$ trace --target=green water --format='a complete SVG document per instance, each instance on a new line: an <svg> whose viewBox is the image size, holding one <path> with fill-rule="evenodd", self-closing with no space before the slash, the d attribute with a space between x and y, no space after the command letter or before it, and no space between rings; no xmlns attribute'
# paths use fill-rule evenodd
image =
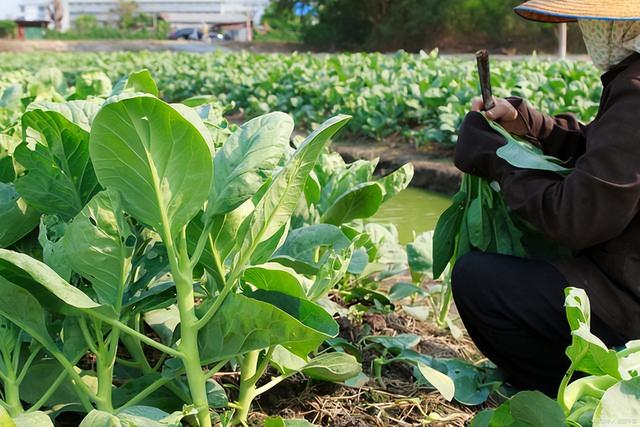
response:
<svg viewBox="0 0 640 427"><path fill-rule="evenodd" d="M439 217L451 204L451 200L449 197L423 190L414 188L408 188L383 205L378 213L372 219L381 222L393 223L397 226L401 243L408 243L413 241L414 233L419 234L426 231L433 230Z"/></svg>

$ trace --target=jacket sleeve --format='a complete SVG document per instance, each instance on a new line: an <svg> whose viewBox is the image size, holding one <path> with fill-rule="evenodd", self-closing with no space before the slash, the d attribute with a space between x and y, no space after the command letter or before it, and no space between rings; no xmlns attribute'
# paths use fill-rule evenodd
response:
<svg viewBox="0 0 640 427"><path fill-rule="evenodd" d="M499 179L505 199L512 210L519 214L546 235L564 245L577 250L582 250L617 237L625 230L639 211L640 195L640 106L640 80L627 80L612 83L610 93L602 105L597 121L590 125L586 140L586 153L578 159L573 172L567 178L550 172L519 169L509 166L502 169ZM541 132L544 141L545 134L578 132L551 123L547 118L537 118L533 130Z"/></svg>
<svg viewBox="0 0 640 427"><path fill-rule="evenodd" d="M538 111L521 98L515 97L506 98L517 110L519 115L518 119L523 123L528 132L524 137L530 140L535 144L540 146L545 154L558 158L573 166L578 157L584 154L586 141L585 134L586 126L580 123L574 115L569 113L553 117Z"/></svg>

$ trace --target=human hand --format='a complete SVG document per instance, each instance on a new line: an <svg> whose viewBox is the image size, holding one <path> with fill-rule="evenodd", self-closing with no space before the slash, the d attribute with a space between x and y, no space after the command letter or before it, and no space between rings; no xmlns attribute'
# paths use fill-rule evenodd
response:
<svg viewBox="0 0 640 427"><path fill-rule="evenodd" d="M508 101L506 99L493 97L496 106L492 109L485 112L485 116L489 119L499 123L511 133L519 135L526 135L527 131L526 126L519 116L518 110ZM476 98L472 100L471 110L475 112L482 112L484 107L484 103L482 99Z"/></svg>

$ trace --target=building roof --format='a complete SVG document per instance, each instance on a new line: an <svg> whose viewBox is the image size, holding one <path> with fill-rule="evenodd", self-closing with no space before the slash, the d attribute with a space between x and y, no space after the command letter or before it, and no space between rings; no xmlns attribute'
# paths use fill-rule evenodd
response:
<svg viewBox="0 0 640 427"><path fill-rule="evenodd" d="M175 13L161 13L160 16L169 23L176 24L225 24L244 23L247 19L247 15L237 14L204 13Z"/></svg>

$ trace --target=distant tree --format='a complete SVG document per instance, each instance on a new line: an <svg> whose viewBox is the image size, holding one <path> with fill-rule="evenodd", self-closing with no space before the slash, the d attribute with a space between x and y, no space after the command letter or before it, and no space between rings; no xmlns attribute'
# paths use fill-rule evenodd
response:
<svg viewBox="0 0 640 427"><path fill-rule="evenodd" d="M92 15L81 15L76 18L74 24L75 30L82 35L87 35L91 34L94 29L98 26L98 23L96 17Z"/></svg>
<svg viewBox="0 0 640 427"><path fill-rule="evenodd" d="M138 3L134 0L118 0L117 6L112 11L117 17L117 21L119 28L124 29L129 29L135 26L136 22L136 17L138 9Z"/></svg>
<svg viewBox="0 0 640 427"><path fill-rule="evenodd" d="M318 48L339 49L388 50L403 49L414 51L430 45L435 45L444 40L465 43L495 45L507 44L522 37L533 39L543 34L553 33L549 26L529 23L518 17L512 9L523 0L274 0L274 11L285 17L304 6L313 10L313 18L302 21L302 31L305 42Z"/></svg>
<svg viewBox="0 0 640 427"><path fill-rule="evenodd" d="M0 20L0 38L14 38L16 35L17 28L17 24L12 20Z"/></svg>
<svg viewBox="0 0 640 427"><path fill-rule="evenodd" d="M64 16L64 6L62 0L54 0L49 7L49 14L51 19L54 24L54 29L57 31L61 31L62 27L62 23Z"/></svg>

